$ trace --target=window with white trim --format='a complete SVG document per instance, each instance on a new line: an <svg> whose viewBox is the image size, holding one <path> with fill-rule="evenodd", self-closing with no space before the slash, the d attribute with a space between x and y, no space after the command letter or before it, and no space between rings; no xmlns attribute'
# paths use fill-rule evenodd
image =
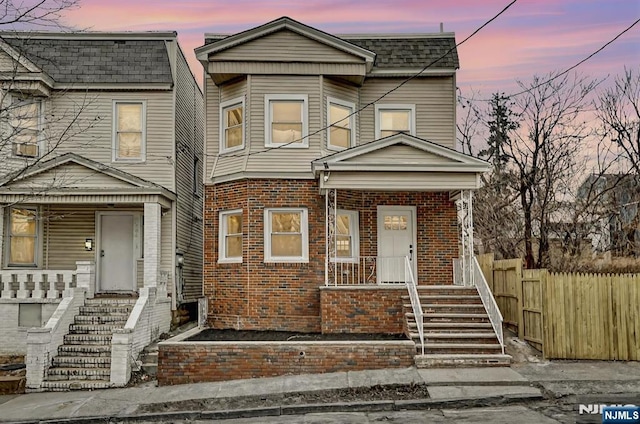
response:
<svg viewBox="0 0 640 424"><path fill-rule="evenodd" d="M265 95L265 146L270 147L304 148L308 147L308 95Z"/></svg>
<svg viewBox="0 0 640 424"><path fill-rule="evenodd" d="M12 145L12 154L15 156L35 158L39 156L39 150L42 115L42 102L37 99L12 95L11 102L8 112L10 132L10 138Z"/></svg>
<svg viewBox="0 0 640 424"><path fill-rule="evenodd" d="M113 137L113 161L122 161L139 162L145 160L146 150L146 103L135 101L115 101L113 114L114 118Z"/></svg>
<svg viewBox="0 0 640 424"><path fill-rule="evenodd" d="M39 238L38 209L34 207L13 206L8 209L8 221L7 225L8 243L7 262L8 266L16 266L33 267L37 266L38 236Z"/></svg>
<svg viewBox="0 0 640 424"><path fill-rule="evenodd" d="M265 209L264 215L265 225L265 253L264 262L308 262L308 213L306 208L274 208L272 209Z"/></svg>
<svg viewBox="0 0 640 424"><path fill-rule="evenodd" d="M355 145L355 104L353 103L331 98L327 98L327 118L329 127L327 133L327 146L329 149L338 150L346 149Z"/></svg>
<svg viewBox="0 0 640 424"><path fill-rule="evenodd" d="M375 104L375 113L376 119L375 123L376 139L385 137L400 133L415 135L415 105L399 104Z"/></svg>
<svg viewBox="0 0 640 424"><path fill-rule="evenodd" d="M219 215L219 254L218 263L235 263L242 262L243 246L243 240L242 209L237 210L221 211Z"/></svg>
<svg viewBox="0 0 640 424"><path fill-rule="evenodd" d="M244 123L245 122L244 115L245 106L244 102L244 98L237 98L221 103L220 132L220 152L224 153L243 149L245 144Z"/></svg>
<svg viewBox="0 0 640 424"><path fill-rule="evenodd" d="M359 220L357 211L337 210L335 234L335 260L341 262L354 262L358 260L359 252Z"/></svg>

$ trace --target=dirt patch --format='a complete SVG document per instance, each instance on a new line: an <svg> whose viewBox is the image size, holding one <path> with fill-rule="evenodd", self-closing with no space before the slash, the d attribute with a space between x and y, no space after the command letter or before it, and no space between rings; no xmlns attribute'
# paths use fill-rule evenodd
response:
<svg viewBox="0 0 640 424"><path fill-rule="evenodd" d="M177 411L206 411L240 409L260 407L267 407L281 405L323 404L356 401L423 399L429 398L426 384L413 384L411 385L378 385L370 387L364 387L330 390L323 390L307 392L286 393L266 396L251 396L232 398L223 398L192 400L143 405L138 408L137 413L155 413Z"/></svg>
<svg viewBox="0 0 640 424"><path fill-rule="evenodd" d="M26 377L25 360L24 356L14 355L9 355L5 356L0 356L0 395L13 394L19 394L25 392Z"/></svg>
<svg viewBox="0 0 640 424"><path fill-rule="evenodd" d="M264 331L221 329L205 329L199 333L186 339L186 341L387 341L408 340L404 334L374 334L342 333L325 334L319 333L305 333L278 331Z"/></svg>

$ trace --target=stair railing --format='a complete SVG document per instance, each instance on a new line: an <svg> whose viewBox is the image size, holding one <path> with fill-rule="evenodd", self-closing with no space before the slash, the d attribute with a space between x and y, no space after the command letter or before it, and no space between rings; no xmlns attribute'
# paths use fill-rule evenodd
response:
<svg viewBox="0 0 640 424"><path fill-rule="evenodd" d="M413 267L410 259L407 255L405 258L405 280L408 291L417 327L421 345L421 351L423 356L425 354L424 329L423 311L421 306L418 292L413 272Z"/></svg>
<svg viewBox="0 0 640 424"><path fill-rule="evenodd" d="M485 309L490 319L492 326L500 344L503 355L505 350L502 324L503 320L502 315L493 296L478 262L476 257L474 256L471 263L474 284L476 287L480 296Z"/></svg>

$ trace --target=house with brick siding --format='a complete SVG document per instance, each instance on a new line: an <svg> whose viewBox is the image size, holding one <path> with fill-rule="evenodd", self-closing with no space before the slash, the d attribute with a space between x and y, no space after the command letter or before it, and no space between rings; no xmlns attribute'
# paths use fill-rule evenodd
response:
<svg viewBox="0 0 640 424"><path fill-rule="evenodd" d="M425 313L442 314L440 325L463 320L465 311L471 311L470 347L461 346L465 340L433 336L444 342L430 353L454 354L503 353L475 288L454 286L453 260L459 257L459 199L480 186L480 175L488 169L488 163L455 150L456 72L459 66L454 33L333 35L284 17L233 35L205 34L205 44L195 51L206 72L204 85L206 120L204 183L204 294L208 300L208 324L214 328L334 333L415 333L406 318L413 315L406 287L411 281L433 306L425 305ZM437 300L457 300L456 294L465 305L457 309L435 304ZM446 290L429 294L429 288Z"/></svg>
<svg viewBox="0 0 640 424"><path fill-rule="evenodd" d="M0 189L0 355L26 356L28 391L103 388L127 384L132 363L147 344L169 329L173 314L183 306L196 303L202 292L202 196L203 96L177 40L177 32L101 33L10 32L1 34L0 49L1 86Z"/></svg>

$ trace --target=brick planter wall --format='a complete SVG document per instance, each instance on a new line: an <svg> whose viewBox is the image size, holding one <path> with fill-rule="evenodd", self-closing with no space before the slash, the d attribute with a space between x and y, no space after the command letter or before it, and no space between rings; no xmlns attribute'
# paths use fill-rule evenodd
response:
<svg viewBox="0 0 640 424"><path fill-rule="evenodd" d="M205 186L204 237L204 294L209 300L208 324L214 328L224 328L316 332L344 332L348 325L339 323L339 317L324 319L321 310L320 287L324 285L325 255L325 198L319 194L317 180L247 180ZM375 256L377 252L377 205L411 205L417 207L417 242L418 284L452 284L452 260L458 254L456 211L454 203L450 201L448 192L367 192L338 190L338 207L359 211L360 231L360 256ZM306 207L308 212L309 244L309 263L264 263L264 209L276 207ZM218 224L219 211L243 209L243 263L218 263ZM380 320L380 312L367 308L375 313L368 320L355 314L354 325L363 324L368 327L357 332L370 332L373 318ZM339 326L334 330L330 329L331 322Z"/></svg>
<svg viewBox="0 0 640 424"><path fill-rule="evenodd" d="M404 327L405 321L404 317L402 296L408 295L406 287L403 285L396 287L364 286L350 286L324 287L320 288L322 327L322 333L375 333L398 334L405 332Z"/></svg>
<svg viewBox="0 0 640 424"><path fill-rule="evenodd" d="M414 365L415 346L413 341L404 341L364 342L360 341L338 342L180 342L168 341L159 343L158 370L157 378L159 386L181 384L279 376L281 375L353 371L357 370L408 367Z"/></svg>

